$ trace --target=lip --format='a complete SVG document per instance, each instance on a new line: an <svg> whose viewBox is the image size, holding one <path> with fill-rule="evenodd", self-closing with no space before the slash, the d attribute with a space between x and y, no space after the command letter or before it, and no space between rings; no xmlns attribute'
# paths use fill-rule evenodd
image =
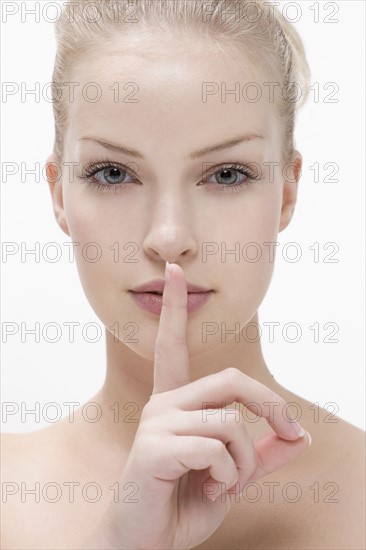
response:
<svg viewBox="0 0 366 550"><path fill-rule="evenodd" d="M130 291L130 294L134 301L143 309L149 312L157 315L161 315L163 294L148 292L140 292ZM187 294L187 312L190 313L202 307L210 298L214 291L210 291L206 292L200 292L194 293L192 292Z"/></svg>
<svg viewBox="0 0 366 550"><path fill-rule="evenodd" d="M162 294L164 290L165 284L165 279L155 279L137 286L131 289L131 292L143 293L144 292L158 292ZM187 282L187 293L206 293L211 291L212 289L207 288Z"/></svg>

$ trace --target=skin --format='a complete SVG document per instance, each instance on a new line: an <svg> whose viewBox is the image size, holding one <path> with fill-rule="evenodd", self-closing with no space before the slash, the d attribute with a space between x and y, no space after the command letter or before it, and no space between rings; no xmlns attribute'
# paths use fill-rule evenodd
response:
<svg viewBox="0 0 366 550"><path fill-rule="evenodd" d="M313 437L313 446L274 476L266 476L266 480L286 483L289 479L298 481L302 487L334 480L344 491L337 508L321 504L314 519L314 501L303 500L297 508L276 503L277 531L263 532L263 521L273 522L274 505L246 508L247 528L242 524L242 504L234 506L218 531L198 548L231 548L241 539L243 548L361 548L362 482L353 472L361 472L364 453L361 431L338 418L336 424L324 424L327 411L320 410L320 421L315 423L310 403L278 384L264 361L260 343L229 335L226 340L219 331L204 343L200 334L203 321L230 329L258 321L258 309L268 289L274 266L263 243L277 241L277 235L289 225L295 208L302 158L297 149L293 155L293 169L287 182L277 166L272 181L264 163L281 161L281 125L274 105L265 98L255 103L233 101L233 95L222 103L220 93L202 103L202 82L225 82L230 90L236 81L262 83L265 78L241 57L241 65L231 51L220 52L203 42L171 41L137 34L126 43L118 43L77 65L73 80L81 83L98 82L104 93L97 103L86 102L80 95L69 106L69 123L65 136L64 162L78 163L72 178L66 170L58 180L50 163L47 172L55 217L62 230L80 245L74 250L81 283L91 306L106 327L131 321L138 326L137 342L121 341L132 333L128 330L116 341L112 332L106 328L106 378L101 390L89 400L98 402L104 412L100 422L88 424L77 410L73 424L66 419L49 428L16 440L8 439L6 479L33 478L47 481L57 474L67 479L97 479L105 487L114 482L127 461L139 423L114 422L110 406L115 403L138 420L154 389L154 353L160 318L137 307L127 290L151 279L164 277L166 261L180 265L188 281L216 290L207 305L188 316L186 336L191 382L232 366L279 394L287 402L296 401L302 412L301 424ZM127 176L126 186L119 193L98 191L79 179L83 164L102 161L106 156L114 163L131 166L138 175L137 181ZM263 168L263 180L237 192L219 191L214 174L204 179L205 162L210 166L226 163L256 163ZM81 524L66 531L50 523L49 538L54 541L56 529L59 547L78 548L107 509L104 503L93 508L73 507L72 516ZM201 261L202 242L226 243L228 251L237 243L258 242L264 253L259 262L235 261L230 253L223 262L220 252ZM186 158L190 153L241 135L255 133L264 136L190 161ZM117 82L132 82L139 85L138 103L114 102L108 87ZM87 135L140 151L145 159L137 159L104 148L90 141L78 141ZM97 242L104 254L96 264L85 261L80 252L84 243ZM269 431L265 419L248 424L247 429L253 440ZM41 547L40 539L16 539L16 527L7 525L18 545L3 547ZM136 248L123 249L124 244L138 243L137 262L122 261ZM109 247L117 241L121 243L121 262L114 262ZM342 520L348 527L342 540L337 530ZM67 511L53 508L53 517L67 517ZM42 517L38 508L23 517ZM47 529L44 524L30 528L31 533ZM355 504L357 512L350 517L349 500ZM50 449L61 459L53 466ZM290 536L294 525L298 526L296 541ZM27 461L14 463L13 457L25 456ZM53 154L46 161L61 163ZM352 460L346 453L346 448L353 448ZM337 455L337 465L328 458ZM124 409L129 402L137 407Z"/></svg>

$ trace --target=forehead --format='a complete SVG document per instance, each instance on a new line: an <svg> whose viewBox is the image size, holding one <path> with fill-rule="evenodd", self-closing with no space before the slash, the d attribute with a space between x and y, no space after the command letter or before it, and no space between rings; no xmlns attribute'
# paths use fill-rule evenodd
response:
<svg viewBox="0 0 366 550"><path fill-rule="evenodd" d="M84 54L74 67L72 78L75 88L75 99L68 104L68 116L70 131L76 136L94 133L101 127L112 130L116 141L126 142L126 134L152 145L156 142L157 136L178 148L181 140L183 148L187 148L187 139L198 144L217 141L211 137L213 131L216 137L250 132L271 137L277 130L277 110L264 83L266 79L259 68L244 55L230 49L220 50L213 42L178 40L147 40L136 35L128 43L116 41L111 45L89 55Z"/></svg>

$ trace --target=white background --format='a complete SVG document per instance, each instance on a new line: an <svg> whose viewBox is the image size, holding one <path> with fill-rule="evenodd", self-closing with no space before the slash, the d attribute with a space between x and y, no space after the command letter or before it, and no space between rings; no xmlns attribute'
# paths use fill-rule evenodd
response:
<svg viewBox="0 0 366 550"><path fill-rule="evenodd" d="M365 5L363 1L348 1L324 3L301 1L302 17L295 24L304 42L312 73L311 84L319 89L319 102L314 101L314 91L298 115L296 130L296 146L302 153L304 162L297 207L291 225L278 236L279 248L274 274L267 294L259 310L259 322L268 321L279 322L275 342L270 344L268 331L263 333L262 344L267 365L279 383L310 401L328 409L352 424L365 429L364 330L364 191L365 187L364 154L365 43L364 38ZM2 339L1 376L3 402L25 403L27 408L34 408L34 402L46 403L85 402L100 388L105 376L105 347L103 325L94 313L83 292L75 264L70 264L67 258L68 249L63 243L71 241L58 226L54 217L49 190L44 175L37 184L31 174L21 177L21 162L25 169L32 169L38 161L42 167L53 147L54 125L51 103L28 94L25 101L19 93L2 101L2 149L1 224L2 242L24 243L29 250L38 242L41 250L49 242L59 243L63 259L53 264L41 258L38 264L30 254L23 263L19 253L2 261ZM38 81L42 87L51 81L56 46L53 23L29 14L23 23L20 11L6 20L2 10L2 81L33 89ZM53 320L64 330L58 343L49 343L42 338L38 344L32 335L21 341L20 323L30 327L39 322L41 327ZM19 432L37 429L49 424L42 416L38 424L30 415L24 423L18 413L2 421L2 431ZM290 242L300 243L302 256L296 264L282 259L283 246ZM303 331L299 342L289 343L280 333L288 322L298 323ZM98 323L102 337L95 343L89 343L82 338L81 329L89 322ZM323 260L333 249L324 249L326 243L336 243L340 250L334 255L339 263L327 263ZM67 327L63 323L70 321L79 322L74 343L69 343ZM334 88L323 89L329 81L339 85L335 103L323 102ZM4 323L17 323L19 332L5 340ZM326 163L337 163L336 182L324 181L333 171L323 168ZM5 180L4 163L13 163L19 174ZM325 341L331 334L331 328L323 328L327 322L339 326L335 343ZM319 242L320 262L314 262L314 253L309 247ZM320 181L314 182L313 163L320 163ZM309 327L319 323L319 342L314 342L314 332ZM318 5L320 21L314 24L314 12L309 7ZM16 2L21 7L34 8L35 2ZM289 20L296 18L296 10L288 6ZM57 11L49 7L48 18L54 19ZM336 23L324 22L326 16L340 20ZM293 339L295 331L289 330L288 336ZM296 3L280 2L281 7ZM332 17L333 6L340 8ZM95 331L90 330L89 337L94 339ZM57 2L40 2L41 6ZM49 409L50 418L56 412ZM56 333L50 329L49 338ZM56 250L49 250L50 258Z"/></svg>

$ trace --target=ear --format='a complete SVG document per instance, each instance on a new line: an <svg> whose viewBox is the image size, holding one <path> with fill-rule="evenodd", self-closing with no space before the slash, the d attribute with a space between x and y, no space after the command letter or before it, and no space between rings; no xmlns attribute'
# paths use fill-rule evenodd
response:
<svg viewBox="0 0 366 550"><path fill-rule="evenodd" d="M288 226L292 218L296 204L298 187L298 183L301 176L301 169L303 160L301 155L298 150L294 150L291 162L284 166L284 171L285 179L283 188L282 207L278 232L280 232Z"/></svg>
<svg viewBox="0 0 366 550"><path fill-rule="evenodd" d="M70 234L66 219L63 202L62 187L62 166L59 158L53 153L47 158L46 165L46 173L52 200L55 217L58 224L65 233L70 237Z"/></svg>

